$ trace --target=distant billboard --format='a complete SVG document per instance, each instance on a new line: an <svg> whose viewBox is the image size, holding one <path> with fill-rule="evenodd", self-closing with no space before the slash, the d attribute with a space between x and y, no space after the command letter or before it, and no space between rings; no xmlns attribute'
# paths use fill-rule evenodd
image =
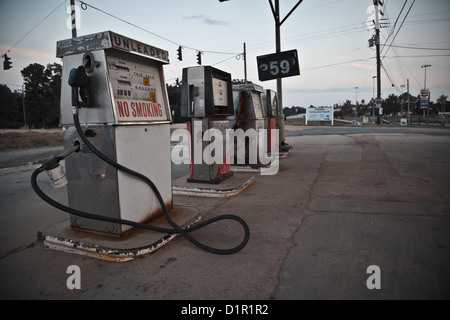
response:
<svg viewBox="0 0 450 320"><path fill-rule="evenodd" d="M333 114L333 107L308 107L306 111L306 120L305 124L307 125L309 120L310 121L331 121L332 126L334 121Z"/></svg>

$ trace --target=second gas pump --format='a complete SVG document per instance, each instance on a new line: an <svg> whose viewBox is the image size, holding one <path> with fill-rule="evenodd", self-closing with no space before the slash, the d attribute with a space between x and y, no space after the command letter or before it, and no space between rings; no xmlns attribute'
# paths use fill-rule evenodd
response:
<svg viewBox="0 0 450 320"><path fill-rule="evenodd" d="M230 160L227 156L227 152L230 147L226 145L231 140L227 137L228 131L229 121L226 117L234 115L234 111L232 95L231 75L225 72L209 66L197 66L183 69L182 100L181 116L190 118L189 127L190 137L190 150L191 162L189 182L217 184L234 175L230 170ZM215 144L221 149L212 151L219 152L222 156L219 158L209 152L204 152L211 142L209 138L205 137L206 132L212 132L219 133L222 143Z"/></svg>

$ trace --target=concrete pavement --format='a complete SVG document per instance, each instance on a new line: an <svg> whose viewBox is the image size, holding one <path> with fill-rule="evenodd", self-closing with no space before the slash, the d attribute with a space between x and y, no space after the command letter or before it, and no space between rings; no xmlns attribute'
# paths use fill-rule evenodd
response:
<svg viewBox="0 0 450 320"><path fill-rule="evenodd" d="M118 263L48 249L36 237L37 232L68 219L68 215L49 206L34 194L28 182L33 166L2 170L0 187L3 195L1 207L0 299L119 299L244 300L337 299L450 299L450 132L444 128L441 134L379 133L375 130L368 133L290 136L287 141L295 147L287 158L280 160L279 174L272 176L255 175L254 183L238 195L227 199L196 198L174 195L174 206L198 211L206 218L223 214L234 214L244 218L251 228L250 242L242 251L226 257L207 253L180 238L152 254L130 262ZM229 247L241 239L242 231L236 223L223 221L194 232L192 236L212 246ZM69 290L66 284L68 278L67 267L77 265L81 273L81 288ZM52 191L42 175L42 188L57 201L66 201L65 191ZM367 273L368 266L378 266L379 273ZM368 282L380 284L380 289L368 289Z"/></svg>

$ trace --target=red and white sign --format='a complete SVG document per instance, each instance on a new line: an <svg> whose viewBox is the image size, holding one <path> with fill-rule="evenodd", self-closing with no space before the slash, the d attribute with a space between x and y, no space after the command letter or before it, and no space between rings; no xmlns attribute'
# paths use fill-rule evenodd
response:
<svg viewBox="0 0 450 320"><path fill-rule="evenodd" d="M113 53L108 56L108 66L109 74L115 105L115 115L118 122L143 122L167 120L170 118L163 103L163 91L161 85L161 76L157 67L153 64L146 65L138 61L129 61L124 59L120 56L115 56Z"/></svg>
<svg viewBox="0 0 450 320"><path fill-rule="evenodd" d="M119 122L125 122L129 121L131 122L148 121L167 120L167 116L164 107L160 103L156 102L137 100L131 100L125 99L121 100L117 99L114 101L116 102L117 118Z"/></svg>
<svg viewBox="0 0 450 320"><path fill-rule="evenodd" d="M422 89L420 95L420 100L421 108L424 109L428 108L430 99L430 91L427 89Z"/></svg>

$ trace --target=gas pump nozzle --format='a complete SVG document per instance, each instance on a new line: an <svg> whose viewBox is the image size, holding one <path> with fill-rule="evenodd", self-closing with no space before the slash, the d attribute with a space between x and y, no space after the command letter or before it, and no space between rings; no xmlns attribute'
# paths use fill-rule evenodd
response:
<svg viewBox="0 0 450 320"><path fill-rule="evenodd" d="M69 76L68 83L72 88L72 105L79 107L88 107L90 102L89 96L90 92L90 79L87 75L84 66L80 66L75 69L75 68L71 70ZM81 102L79 99L81 96Z"/></svg>
<svg viewBox="0 0 450 320"><path fill-rule="evenodd" d="M94 55L90 52L86 52L83 58L83 64L77 68L72 69L69 74L68 83L72 88L72 105L79 107L90 107L90 79L88 74L92 73L94 69L100 65L99 62L94 60ZM81 101L78 99L81 98Z"/></svg>

